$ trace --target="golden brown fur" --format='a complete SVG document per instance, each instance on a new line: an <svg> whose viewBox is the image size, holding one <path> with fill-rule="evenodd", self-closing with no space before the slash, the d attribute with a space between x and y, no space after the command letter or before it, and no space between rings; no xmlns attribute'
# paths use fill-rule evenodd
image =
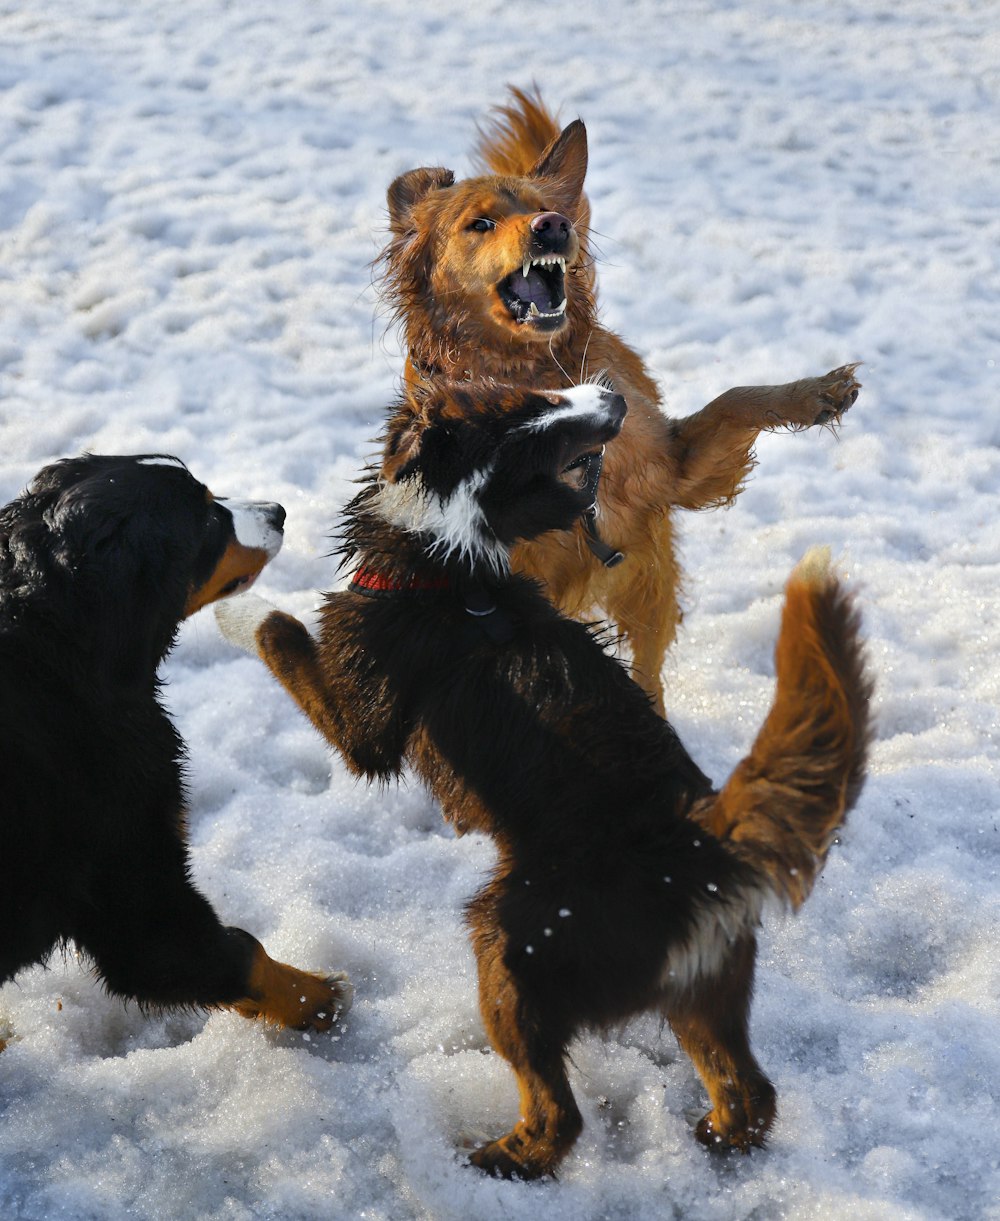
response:
<svg viewBox="0 0 1000 1221"><path fill-rule="evenodd" d="M585 618L597 607L616 623L631 650L636 678L663 711L660 670L679 623L678 574L671 510L700 509L731 503L754 464L753 446L761 429L801 428L838 419L858 395L853 365L784 385L732 388L692 416L673 420L662 413L659 392L639 356L599 321L593 263L588 246L589 206L583 188L587 165L587 133L578 119L562 130L539 98L514 89L512 102L481 137L477 155L485 173L456 183L450 169L419 168L397 178L387 192L392 237L383 254L386 293L404 332L410 356L403 379L411 389L438 378L502 382L558 389L595 376L625 396L630 409L622 435L608 454L602 479L599 525L602 537L626 557L617 568L605 568L588 549L582 529L520 545L512 556L515 568L542 581L563 612ZM565 313L560 321L516 320L497 288L538 247L531 222L544 212L573 222L565 250ZM476 220L495 226L478 232Z"/></svg>

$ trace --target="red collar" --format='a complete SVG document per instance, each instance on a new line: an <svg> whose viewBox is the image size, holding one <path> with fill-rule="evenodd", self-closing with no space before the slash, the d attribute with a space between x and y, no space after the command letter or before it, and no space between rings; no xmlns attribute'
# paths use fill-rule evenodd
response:
<svg viewBox="0 0 1000 1221"><path fill-rule="evenodd" d="M446 574L434 573L423 576L415 574L404 580L378 571L363 565L356 572L349 586L350 591L374 597L405 593L442 592L451 588L451 580Z"/></svg>

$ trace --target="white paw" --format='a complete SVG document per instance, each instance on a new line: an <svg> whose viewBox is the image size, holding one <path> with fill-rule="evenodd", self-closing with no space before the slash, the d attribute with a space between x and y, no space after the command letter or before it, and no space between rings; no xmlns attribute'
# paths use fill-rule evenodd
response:
<svg viewBox="0 0 1000 1221"><path fill-rule="evenodd" d="M214 604L215 617L223 636L231 643L253 656L259 656L256 632L269 615L277 609L273 604L253 593L246 593L231 598L219 601Z"/></svg>

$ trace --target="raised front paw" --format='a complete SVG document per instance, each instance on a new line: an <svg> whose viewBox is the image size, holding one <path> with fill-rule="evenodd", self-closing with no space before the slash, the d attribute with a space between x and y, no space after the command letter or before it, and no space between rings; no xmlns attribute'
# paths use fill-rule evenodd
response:
<svg viewBox="0 0 1000 1221"><path fill-rule="evenodd" d="M856 362L833 370L824 377L817 379L817 412L810 423L820 425L839 421L844 413L855 403L861 388L861 383L853 376L860 362Z"/></svg>
<svg viewBox="0 0 1000 1221"><path fill-rule="evenodd" d="M269 602L253 593L245 593L216 603L214 607L215 618L224 637L231 643L253 656L258 656L257 630L276 608Z"/></svg>

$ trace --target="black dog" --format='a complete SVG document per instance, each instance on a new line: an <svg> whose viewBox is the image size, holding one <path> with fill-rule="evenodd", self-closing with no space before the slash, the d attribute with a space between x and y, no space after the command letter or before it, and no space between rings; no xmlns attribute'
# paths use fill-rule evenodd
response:
<svg viewBox="0 0 1000 1221"><path fill-rule="evenodd" d="M189 880L182 777L183 743L157 700L157 667L173 643L179 622L200 607L250 584L280 545L284 510L277 504L240 505L215 499L176 459L156 455L143 457L86 456L45 467L25 494L0 510L0 936L0 984L70 939L91 958L110 992L148 1006L226 1006L285 1025L326 1029L350 999L346 976L313 976L272 960L249 933L224 926Z"/></svg>
<svg viewBox="0 0 1000 1221"><path fill-rule="evenodd" d="M350 590L326 596L317 643L297 621L251 596L218 608L224 632L260 656L355 772L386 780L410 763L458 823L490 833L499 851L493 877L469 905L483 1020L494 1046L519 1077L521 1118L510 1133L474 1152L472 1161L492 1173L532 1177L552 1171L582 1126L564 1067L567 1043L580 1028L608 1026L647 1008L662 1012L701 1073L713 1105L696 1133L707 1144L745 1149L762 1144L775 1116L774 1090L752 1055L747 1032L759 917L766 898L775 894L797 907L807 897L837 828L861 791L868 736L869 683L864 673L856 614L821 553L812 553L791 575L777 652L775 703L750 753L717 793L646 696L586 627L560 616L532 581L507 570L507 552L514 542L570 527L594 502L602 447L617 435L625 415L624 399L591 385L552 394L465 384L429 389L418 411L402 405L390 425L382 468L347 509L344 555L357 569ZM579 548L579 537L565 533L564 547Z"/></svg>

